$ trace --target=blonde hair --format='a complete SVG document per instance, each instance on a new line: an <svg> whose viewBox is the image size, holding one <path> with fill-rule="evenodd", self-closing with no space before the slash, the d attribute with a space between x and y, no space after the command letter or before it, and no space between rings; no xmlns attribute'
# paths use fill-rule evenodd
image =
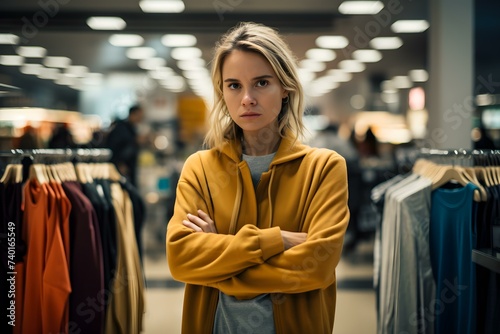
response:
<svg viewBox="0 0 500 334"><path fill-rule="evenodd" d="M253 52L260 54L266 58L275 72L282 86L288 93L288 102L283 102L281 111L278 117L279 133L283 137L288 129L295 140L301 138L304 132L304 127L302 119L303 109L303 90L296 69L296 60L289 47L277 31L264 25L251 22L244 22L229 30L216 45L214 57L212 63L212 78L214 89L214 103L210 115L210 126L204 142L205 146L212 148L220 148L224 142L238 138L242 134L241 129L231 118L223 97L222 67L227 56L234 50Z"/></svg>

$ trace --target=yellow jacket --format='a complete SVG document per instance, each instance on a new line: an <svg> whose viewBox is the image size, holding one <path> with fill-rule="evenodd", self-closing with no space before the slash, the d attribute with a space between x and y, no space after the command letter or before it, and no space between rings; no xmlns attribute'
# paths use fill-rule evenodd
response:
<svg viewBox="0 0 500 334"><path fill-rule="evenodd" d="M175 279L186 283L182 327L182 332L188 334L212 333L218 297L218 290L241 299L249 299L268 292L272 296L276 333L332 333L335 312L336 286L335 270L340 258L345 231L349 220L346 165L344 159L334 151L309 147L284 137L267 173L263 173L257 188L254 192L250 171L246 162L241 160L241 145L239 141L227 143L220 151L213 149L195 153L186 160L178 185L174 214L167 227L167 254L170 270ZM181 224L188 213L197 214L198 209L205 211L216 223L218 234L208 233L197 233ZM295 232L308 232L307 241L284 252L280 229Z"/></svg>

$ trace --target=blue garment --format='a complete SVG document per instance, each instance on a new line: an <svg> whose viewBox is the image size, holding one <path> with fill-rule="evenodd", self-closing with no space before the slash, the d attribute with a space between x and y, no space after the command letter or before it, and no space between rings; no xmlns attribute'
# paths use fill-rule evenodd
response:
<svg viewBox="0 0 500 334"><path fill-rule="evenodd" d="M431 196L431 212L429 238L432 265L436 284L436 298L432 315L435 321L435 334L443 333L466 334L476 333L476 300L475 267L471 259L472 250L476 244L475 215L476 206L473 202L473 195L477 187L469 182L464 188L446 189L442 188L434 190Z"/></svg>

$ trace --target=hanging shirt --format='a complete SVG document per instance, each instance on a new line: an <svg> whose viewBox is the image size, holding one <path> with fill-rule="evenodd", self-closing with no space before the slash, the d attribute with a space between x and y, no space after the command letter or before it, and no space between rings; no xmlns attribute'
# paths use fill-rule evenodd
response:
<svg viewBox="0 0 500 334"><path fill-rule="evenodd" d="M426 316L434 298L435 292L427 240L429 221L430 194L431 180L412 174L403 180L393 184L386 190L384 202L383 219L381 227L379 248L374 250L379 253L379 262L375 263L376 278L375 283L380 289L378 321L378 333L433 333L433 324Z"/></svg>
<svg viewBox="0 0 500 334"><path fill-rule="evenodd" d="M128 194L124 191L118 183L112 183L110 188L117 222L117 258L116 275L112 287L112 294L106 315L105 326L105 333L128 334L139 334L142 329L142 321L144 310L144 282L142 269L137 248L136 240L133 223L133 219L132 204Z"/></svg>
<svg viewBox="0 0 500 334"><path fill-rule="evenodd" d="M432 265L436 283L436 300L431 314L435 323L435 333L471 334L476 332L475 273L475 266L472 260L472 249L476 247L475 212L473 201L474 191L478 189L474 184L470 183L463 187L452 189L439 188L432 192L430 231L429 236Z"/></svg>
<svg viewBox="0 0 500 334"><path fill-rule="evenodd" d="M65 328L64 318L66 305L71 289L63 239L61 233L61 220L57 195L49 184L41 184L36 180L29 180L24 187L25 201L25 210L23 220L24 235L27 246L27 252L23 266L18 268L18 279L16 283L16 316L19 322L14 329L14 333L29 333L48 332L59 333Z"/></svg>
<svg viewBox="0 0 500 334"><path fill-rule="evenodd" d="M111 205L104 196L104 191L102 190L102 186L96 183L86 183L81 184L82 190L91 203L96 213L99 228L102 250L104 290L112 293L109 287L113 277L111 261L111 257L115 255L112 250L114 240L112 237L115 233L111 231L114 229L114 216ZM111 222L110 220L112 216L113 220Z"/></svg>
<svg viewBox="0 0 500 334"><path fill-rule="evenodd" d="M16 286L11 284L11 279L17 276L9 273L15 272L15 268L10 267L22 260L25 250L25 246L22 237L22 212L21 208L22 202L22 183L0 183L0 252L1 256L0 269L0 290L2 293L0 296L0 316L3 320L0 326L0 333L12 334L13 326L8 323L17 317L10 318L11 311L7 308L11 307L11 301L15 301L15 294L9 294Z"/></svg>
<svg viewBox="0 0 500 334"><path fill-rule="evenodd" d="M71 203L72 207L70 218L71 227L70 231L71 253L70 275L72 286L72 293L70 297L69 319L70 323L69 332L94 333L102 333L104 322L104 313L107 303L104 287L104 279L100 231L96 213L89 199L83 194L80 183L74 182L64 182L62 186ZM91 305L88 298L93 301Z"/></svg>

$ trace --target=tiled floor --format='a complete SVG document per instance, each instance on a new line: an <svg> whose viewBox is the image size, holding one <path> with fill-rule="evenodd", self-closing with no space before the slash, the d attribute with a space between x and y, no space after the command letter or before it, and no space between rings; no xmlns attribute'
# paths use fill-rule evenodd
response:
<svg viewBox="0 0 500 334"><path fill-rule="evenodd" d="M368 242L359 245L356 252L343 256L337 270L338 285L337 306L334 333L343 334L370 334L376 332L375 294L372 288L372 244ZM145 252L144 268L147 281L146 300L146 313L144 319L144 334L179 334L182 313L183 295L183 285L172 280L168 268L164 252L157 248L153 251Z"/></svg>

